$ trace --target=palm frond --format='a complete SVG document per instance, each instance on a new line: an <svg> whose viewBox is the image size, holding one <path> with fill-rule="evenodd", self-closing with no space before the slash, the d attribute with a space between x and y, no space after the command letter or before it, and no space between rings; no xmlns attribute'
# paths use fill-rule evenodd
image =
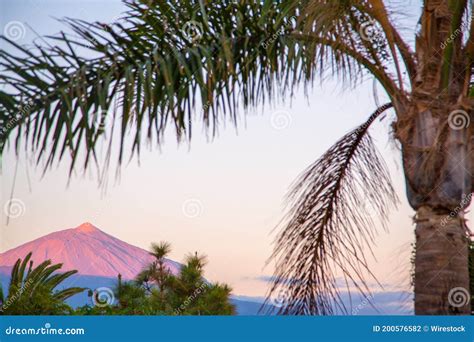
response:
<svg viewBox="0 0 474 342"><path fill-rule="evenodd" d="M284 72L299 65L283 63L287 54L298 56L295 43L285 44L282 37L294 28L282 5L268 0L251 4L230 2L222 4L210 3L205 6L199 0L179 1L159 1L137 0L126 3L129 9L123 22L110 25L67 19L66 23L73 29L75 36L61 34L50 38L51 46L22 47L4 37L0 38L16 53L0 51L0 81L12 89L0 99L0 111L9 125L20 126L19 135L24 133L38 153L38 158L46 157L48 167L67 153L71 154L73 169L80 151L85 151L84 168L96 157L97 138L106 136L110 140L120 138L119 163L122 162L126 135L132 135L132 152L139 153L143 136L161 142L166 126L174 126L178 140L191 137L191 125L194 118L198 118L214 133L222 120L237 121L237 99L242 99L245 106L256 104L260 100L264 101L273 96L275 84L285 86ZM78 51L81 47L99 55L96 59L83 57ZM199 37L190 37L190 32L186 32L187 25L198 31ZM17 118L21 105L29 104L27 113ZM106 121L112 123L106 133L101 124ZM202 113L194 111L198 102L203 107Z"/></svg>
<svg viewBox="0 0 474 342"><path fill-rule="evenodd" d="M126 3L129 9L122 21L110 25L67 19L67 23L75 35L60 34L49 38L49 46L23 47L2 36L9 50L0 51L0 82L7 85L8 92L0 94L0 118L10 127L18 127L17 147L24 133L28 143L48 167L67 156L71 155L71 172L80 157L84 157L83 167L87 168L91 161L98 161L98 142L107 137L108 150L103 164L110 161L112 141L118 139L118 164L123 162L126 142L131 136L131 154L139 154L143 138L161 143L165 129L172 126L178 140L191 139L193 124L199 119L213 136L225 120L237 126L239 105L254 106L291 95L298 86L310 87L318 73L329 70L345 79L356 80L364 69L374 74L391 95L396 91L396 87L382 65L385 47L382 43L368 47L359 54L359 45L365 43L353 39L359 17L350 12L338 21L337 29L305 33L303 27L313 18L302 15L306 1L208 2L197 0L134 0ZM85 57L81 50L89 50L98 57Z"/></svg>
<svg viewBox="0 0 474 342"><path fill-rule="evenodd" d="M368 132L370 124L383 112L393 106L389 103L378 108L365 123L343 137L301 175L289 193L289 209L286 217L282 223L282 229L276 239L274 252L270 260L276 260L276 267L273 284L266 302L270 303L274 295L289 299L279 310L279 314L306 314L315 315L348 312L341 296L339 277L349 286L355 286L364 296L370 294L370 290L365 279L367 275L373 276L369 269L364 252L374 238L375 226L371 211L385 222L388 209L397 203L397 196L391 184L387 169Z"/></svg>
<svg viewBox="0 0 474 342"><path fill-rule="evenodd" d="M47 260L41 263L37 266L33 268L32 256L31 252L23 259L18 259L12 269L7 299L19 300L18 297L27 298L33 298L38 292L46 291L55 299L62 301L72 296L85 290L84 288L75 287L71 288L65 288L55 292L54 291L63 281L77 273L76 269L62 273L56 272L61 269L62 264L52 264L51 260ZM3 303L3 293L0 293L0 298ZM29 263L29 268L25 274L25 270Z"/></svg>
<svg viewBox="0 0 474 342"><path fill-rule="evenodd" d="M444 89L450 84L451 73L453 73L453 55L456 50L461 50L453 48L456 44L460 46L463 39L463 35L465 34L463 27L463 18L465 15L465 11L467 11L468 0L458 0L449 2L450 12L452 13L450 35L456 39L446 41L446 46L443 51L443 64L441 70L441 84Z"/></svg>
<svg viewBox="0 0 474 342"><path fill-rule="evenodd" d="M55 292L53 297L58 300L64 301L65 300L77 294L81 293L85 291L85 288L75 287L72 287L68 288Z"/></svg>
<svg viewBox="0 0 474 342"><path fill-rule="evenodd" d="M387 9L381 0L359 0L327 1L309 0L303 6L303 15L301 22L303 34L311 34L321 39L326 39L344 48L353 50L367 62L355 64L348 54L331 56L319 56L331 61L331 74L340 74L344 77L353 73L355 68L367 67L369 63L371 74L375 71L383 76L378 78L391 97L395 96L398 91L403 89L402 82L402 74L397 55L397 47L405 52L403 56L407 65L413 66L414 61L412 55L408 53L407 46L391 21ZM325 54L332 55L335 49L326 49ZM396 75L391 75L389 71L393 71ZM324 72L324 68L319 71Z"/></svg>
<svg viewBox="0 0 474 342"><path fill-rule="evenodd" d="M56 273L52 275L48 275L48 276L43 278L43 282L42 280L43 286L46 286L52 290L56 288L57 286L68 278L77 273L77 270L71 270L73 271L69 271L62 273Z"/></svg>

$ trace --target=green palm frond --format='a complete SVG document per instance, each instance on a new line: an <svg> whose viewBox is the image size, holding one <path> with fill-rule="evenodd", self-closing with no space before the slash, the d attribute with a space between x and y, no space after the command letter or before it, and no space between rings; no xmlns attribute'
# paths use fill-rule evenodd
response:
<svg viewBox="0 0 474 342"><path fill-rule="evenodd" d="M10 283L9 287L12 288L17 288L23 279L23 277L19 271L20 269L21 261L19 258L15 263L12 269L11 274ZM31 252L30 254L24 259L31 257Z"/></svg>
<svg viewBox="0 0 474 342"><path fill-rule="evenodd" d="M245 105L255 104L259 98L269 93L273 77L282 73L279 53L282 47L281 39L277 39L266 51L261 44L270 36L283 34L285 15L278 6L266 4L237 4L200 6L200 1L155 1L148 7L149 1L135 1L127 4L130 9L123 24L105 25L77 20L66 20L78 38L63 35L52 37L64 46L44 47L36 46L37 54L4 38L2 39L18 52L15 56L5 51L0 51L0 65L7 72L0 78L17 91L13 95L8 93L0 108L10 118L17 114L21 103L32 103L28 115L22 117L22 128L27 137L38 150L38 158L47 154L47 164L51 165L55 157L62 158L66 152L72 153L72 168L82 147L86 153L85 167L94 156L98 137L104 134L99 124L107 119L117 124L120 140L119 162L123 160L123 147L126 134L133 135L133 152L139 152L142 136L161 140L164 129L170 124L174 126L178 139L191 138L191 127L196 101L200 102L204 109L199 116L212 131L216 131L218 121L217 112L226 108L226 116L235 123L237 114L236 101L241 95ZM74 51L79 47L88 48L101 56L94 59L86 59ZM189 23L199 30L199 40L188 38L182 24ZM222 17L240 19L225 22ZM260 22L255 22L254 17L263 17ZM110 140L114 133L108 132Z"/></svg>
<svg viewBox="0 0 474 342"><path fill-rule="evenodd" d="M65 280L77 272L75 270L62 273L56 273L62 266L62 264L52 264L50 260L46 260L34 268L31 260L32 254L31 252L23 259L18 259L11 271L11 278L7 298L1 302L10 302L13 304L5 308L5 313L12 311L17 314L14 308L15 303L24 303L21 305L35 305L40 306L49 299L44 297L50 295L52 301L61 302L68 298L85 290L79 287L67 288L57 291L54 290ZM30 264L28 271L25 273L27 264Z"/></svg>
<svg viewBox="0 0 474 342"><path fill-rule="evenodd" d="M48 286L48 287L53 289L57 287L58 285L71 276L77 273L77 270L71 270L73 271L69 271L62 273L57 273L51 276L45 277L43 277L43 285Z"/></svg>
<svg viewBox="0 0 474 342"><path fill-rule="evenodd" d="M449 40L446 44L446 46L443 51L443 64L441 72L441 82L443 87L446 88L449 84L453 67L453 54L455 50L454 45L459 45L460 46L463 39L464 30L461 29L465 13L467 10L467 0L451 0L449 4L450 10L453 14L450 31L451 36L456 37L452 40Z"/></svg>
<svg viewBox="0 0 474 342"><path fill-rule="evenodd" d="M22 281L25 275L25 270L27 265L30 261L31 260L32 252L30 252L22 261L18 270L18 279L19 277ZM19 263L20 262L20 258L16 261Z"/></svg>
<svg viewBox="0 0 474 342"><path fill-rule="evenodd" d="M41 286L41 280L45 272L48 272L48 269L52 263L51 260L46 260L37 266L33 268L23 280L23 283L30 283L30 286L28 286L27 292L33 292L36 288L37 287Z"/></svg>
<svg viewBox="0 0 474 342"><path fill-rule="evenodd" d="M306 5L305 1L224 2L137 0L126 3L129 9L123 21L109 25L69 19L65 20L75 35L62 34L49 38L50 46L22 47L4 37L2 39L13 52L0 51L1 82L8 85L11 90L0 97L0 112L8 126L18 127L17 145L23 133L39 158L46 158L46 167L70 154L72 171L80 155L84 156L84 168L97 159L97 147L100 137L106 137L110 147L113 139L119 139L118 162L123 162L126 137L131 137L131 154L139 154L143 138L162 142L164 130L170 126L175 130L178 140L191 139L193 122L200 121L214 135L225 120L237 125L239 104L245 107L268 103L276 97L288 97L299 85L310 86L318 73L330 70L340 74L343 79L355 80L366 70L375 75L392 95L396 90L396 85L380 64L386 48L383 44L367 47L359 53L360 39L354 40L354 34L357 30L357 15L349 12L334 30L307 32L303 29L309 20L299 15ZM86 59L80 49L92 51L98 57ZM109 148L104 162L108 162L112 153Z"/></svg>
<svg viewBox="0 0 474 342"><path fill-rule="evenodd" d="M36 279L40 282L44 283L52 277L54 273L62 268L62 264L56 264L54 265L50 265L44 269L41 273L42 274L38 274Z"/></svg>
<svg viewBox="0 0 474 342"><path fill-rule="evenodd" d="M54 293L54 298L58 300L63 301L77 294L81 293L85 290L84 288L76 287L70 287L72 288L67 288L63 290L58 291Z"/></svg>
<svg viewBox="0 0 474 342"><path fill-rule="evenodd" d="M391 184L389 175L385 165L374 145L368 131L371 123L383 112L393 105L387 104L382 106L363 124L343 137L317 161L306 170L296 182L289 195L289 210L276 241L276 246L271 259L276 261L275 280L269 294L268 304L271 296L284 294L288 301L278 312L282 314L306 314L313 315L339 313L346 313L347 309L340 295L340 285L337 281L337 276L342 277L350 292L349 285L356 287L366 298L371 293L366 281L366 275L372 276L363 251L370 247L374 236L375 226L371 213L380 217L382 222L386 221L388 208L397 203L397 196Z"/></svg>
<svg viewBox="0 0 474 342"><path fill-rule="evenodd" d="M363 67L368 68L373 75L378 79L388 92L390 96L394 96L403 86L402 71L398 61L397 50L403 51L402 56L409 73L414 67L414 60L409 48L393 25L389 18L388 11L381 0L321 1L314 0L307 2L304 8L305 17L302 24L304 33L320 39L326 39L342 47L346 50L349 49L357 53L359 61L354 62L350 55L346 53L331 58L331 75L339 75L343 77L351 76L351 70ZM383 70L393 65L395 76L391 75ZM337 50L333 48L325 50L325 54L334 54ZM322 55L322 62L327 62L326 56ZM326 68L319 68L322 73ZM360 59L366 60L361 64Z"/></svg>

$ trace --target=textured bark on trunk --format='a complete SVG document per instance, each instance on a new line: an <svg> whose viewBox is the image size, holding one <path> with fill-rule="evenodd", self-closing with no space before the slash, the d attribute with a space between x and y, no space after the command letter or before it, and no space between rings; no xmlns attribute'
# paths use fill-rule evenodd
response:
<svg viewBox="0 0 474 342"><path fill-rule="evenodd" d="M426 206L422 206L417 210L416 225L415 287L415 315L466 315L470 314L469 275L468 264L468 239L466 235L466 227L463 217L463 211L441 212Z"/></svg>

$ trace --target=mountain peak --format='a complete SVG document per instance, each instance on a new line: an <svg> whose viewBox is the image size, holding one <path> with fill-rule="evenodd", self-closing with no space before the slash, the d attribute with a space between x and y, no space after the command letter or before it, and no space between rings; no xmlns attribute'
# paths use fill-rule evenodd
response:
<svg viewBox="0 0 474 342"><path fill-rule="evenodd" d="M90 233L100 230L92 224L88 222L86 222L75 228L75 231L82 233Z"/></svg>
<svg viewBox="0 0 474 342"><path fill-rule="evenodd" d="M119 273L126 279L134 279L140 271L155 259L145 250L122 241L102 231L89 222L85 222L78 227L54 232L0 254L0 266L10 267L14 265L19 257L24 258L29 252L33 251L32 259L36 265L49 259L54 263L62 263L64 271L77 270L80 275L98 276L116 278ZM175 275L179 272L180 264L166 258L166 264Z"/></svg>

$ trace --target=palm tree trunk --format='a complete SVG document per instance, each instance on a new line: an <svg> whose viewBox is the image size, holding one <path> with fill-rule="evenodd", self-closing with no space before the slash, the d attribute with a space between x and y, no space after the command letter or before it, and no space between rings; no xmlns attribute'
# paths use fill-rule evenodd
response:
<svg viewBox="0 0 474 342"><path fill-rule="evenodd" d="M471 156L473 151L472 128L469 124L470 117L465 117L467 124L460 127L453 126L448 116L459 107L454 103L449 103L449 98L442 100L432 96L426 101L421 99L423 95L417 94L418 100L400 110L406 110L408 119L398 126L400 139L403 143L403 158L408 202L416 212L415 277L414 281L415 303L415 315L465 315L470 313L469 251L469 236L463 212L470 205L473 189Z"/></svg>
<svg viewBox="0 0 474 342"><path fill-rule="evenodd" d="M416 223L415 285L415 315L442 315L451 314L466 315L470 314L469 275L468 264L468 240L466 227L462 209L458 212L443 212L423 205L417 210Z"/></svg>

